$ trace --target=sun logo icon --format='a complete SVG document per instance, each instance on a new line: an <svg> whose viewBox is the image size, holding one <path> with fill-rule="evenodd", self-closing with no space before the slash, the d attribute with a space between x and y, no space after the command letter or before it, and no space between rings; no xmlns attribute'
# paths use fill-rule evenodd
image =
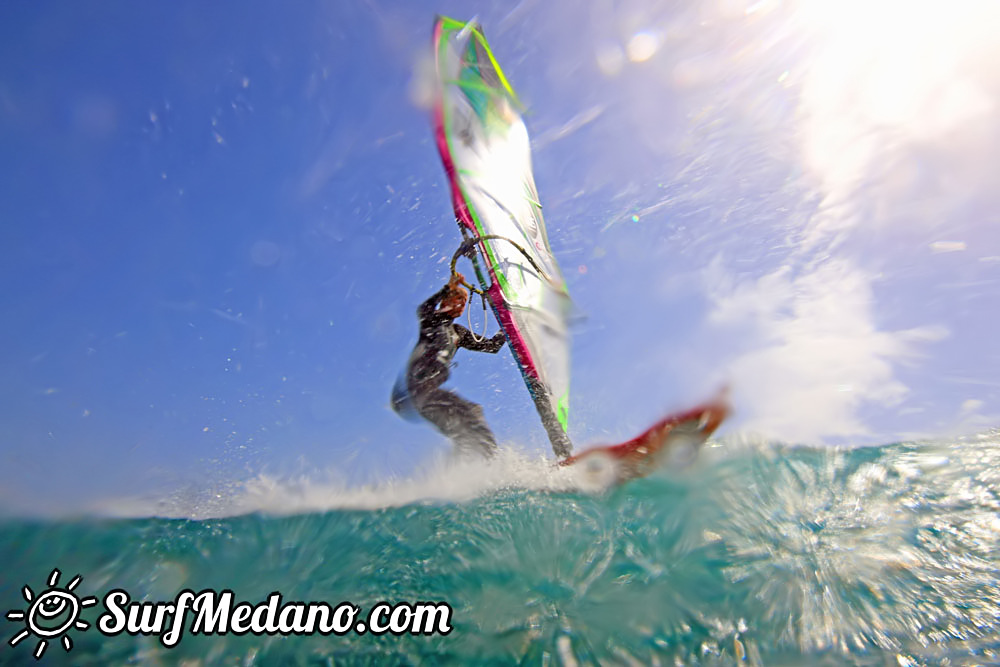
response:
<svg viewBox="0 0 1000 667"><path fill-rule="evenodd" d="M64 589L57 588L61 571L54 568L48 580L49 589L37 596L26 584L21 591L29 606L26 611L16 610L9 610L5 618L12 621L25 620L27 627L10 639L9 643L12 647L33 634L39 639L34 655L36 660L40 659L47 648L48 640L61 637L63 647L68 653L74 645L67 633L72 627L83 631L90 627L88 622L78 619L82 608L94 605L97 601L96 597L79 598L73 591L82 580L82 576L78 575L72 579Z"/></svg>

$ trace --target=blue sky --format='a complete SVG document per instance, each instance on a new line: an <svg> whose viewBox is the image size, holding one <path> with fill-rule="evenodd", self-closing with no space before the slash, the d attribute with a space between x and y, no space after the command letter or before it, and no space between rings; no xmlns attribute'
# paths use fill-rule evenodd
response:
<svg viewBox="0 0 1000 667"><path fill-rule="evenodd" d="M19 511L77 508L102 497L208 486L258 475L333 471L354 482L402 475L448 445L431 428L401 420L388 409L389 390L415 339L414 308L443 281L458 237L426 110L415 102L435 12L479 20L526 109L550 239L583 321L574 327L572 434L579 445L625 439L663 412L705 397L729 381L737 411L728 431L808 443L879 443L920 436L970 433L1000 424L1000 351L996 343L1000 263L1000 133L994 121L1000 96L995 10L988 3L960 2L947 15L884 0L874 12L850 1L835 9L804 0L798 3L625 3L567 12L556 3L501 4L355 2L257 6L229 3L5 5L0 11L0 206L0 238L6 251L0 295L0 502ZM483 406L502 443L541 455L549 449L509 352L497 356L462 354L452 387Z"/></svg>

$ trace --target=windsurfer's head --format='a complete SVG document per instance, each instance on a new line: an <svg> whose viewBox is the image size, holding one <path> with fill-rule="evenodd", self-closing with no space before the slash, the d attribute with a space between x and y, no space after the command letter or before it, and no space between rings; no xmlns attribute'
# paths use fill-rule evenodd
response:
<svg viewBox="0 0 1000 667"><path fill-rule="evenodd" d="M452 277L448 284L448 290L441 302L439 307L438 312L454 319L458 318L464 310L468 295L466 289L461 286L460 281L464 279L461 274L457 274Z"/></svg>

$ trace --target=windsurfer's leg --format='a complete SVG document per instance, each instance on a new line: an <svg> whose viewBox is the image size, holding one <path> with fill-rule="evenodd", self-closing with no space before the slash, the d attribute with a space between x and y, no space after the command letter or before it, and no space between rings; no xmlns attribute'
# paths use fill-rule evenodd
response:
<svg viewBox="0 0 1000 667"><path fill-rule="evenodd" d="M487 456L495 455L497 447L493 434L486 422L481 406L465 399L452 392L439 388L427 391L417 402L417 409L422 416L433 424L439 431L450 439L461 453L480 453Z"/></svg>

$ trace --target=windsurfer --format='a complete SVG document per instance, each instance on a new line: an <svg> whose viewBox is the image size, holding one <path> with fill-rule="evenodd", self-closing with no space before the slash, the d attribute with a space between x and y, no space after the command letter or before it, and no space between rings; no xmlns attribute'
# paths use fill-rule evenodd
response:
<svg viewBox="0 0 1000 667"><path fill-rule="evenodd" d="M406 373L406 392L414 410L452 441L461 454L479 452L488 457L495 453L497 446L493 435L485 420L482 407L440 387L449 377L452 360L458 348L496 354L507 341L502 331L491 338L481 338L454 321L464 312L468 294L461 284L464 278L456 273L446 285L423 303L417 310L419 322L419 337L408 362ZM394 394L393 408L402 415L403 402Z"/></svg>

